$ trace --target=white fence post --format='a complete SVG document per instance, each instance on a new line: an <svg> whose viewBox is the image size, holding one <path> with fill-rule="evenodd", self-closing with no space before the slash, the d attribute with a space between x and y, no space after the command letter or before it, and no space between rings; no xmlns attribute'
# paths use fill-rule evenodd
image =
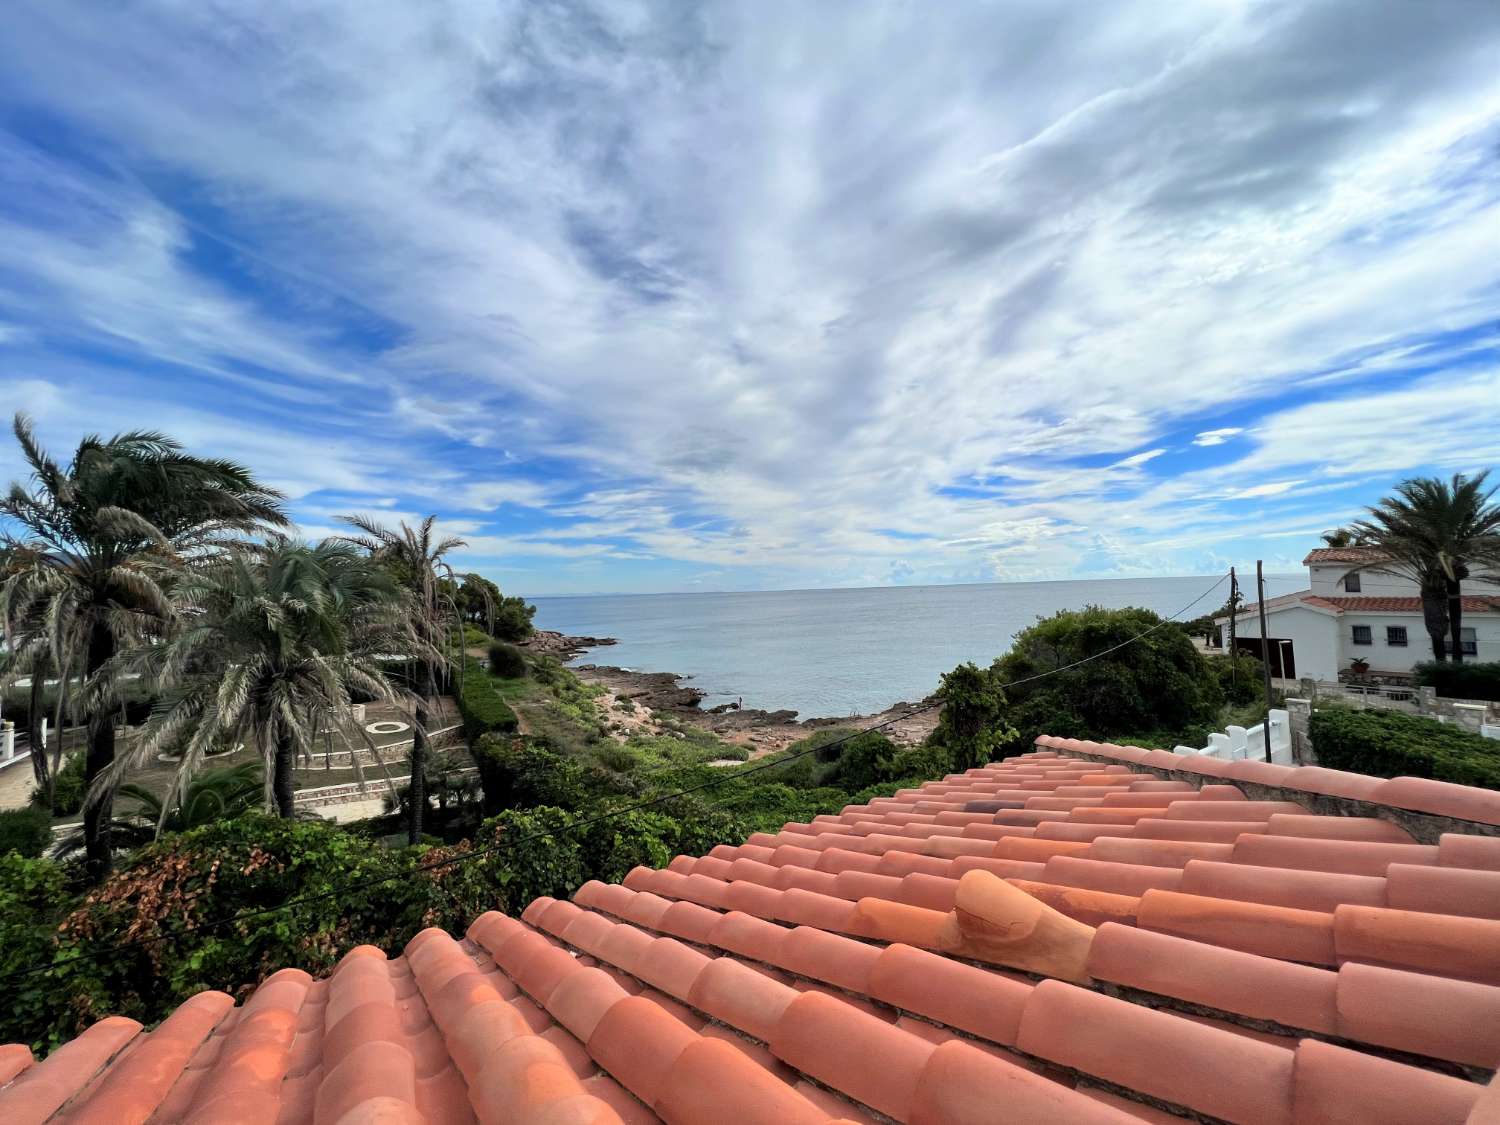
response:
<svg viewBox="0 0 1500 1125"><path fill-rule="evenodd" d="M5 720L0 728L0 758L8 761L15 753L15 726L13 720Z"/></svg>

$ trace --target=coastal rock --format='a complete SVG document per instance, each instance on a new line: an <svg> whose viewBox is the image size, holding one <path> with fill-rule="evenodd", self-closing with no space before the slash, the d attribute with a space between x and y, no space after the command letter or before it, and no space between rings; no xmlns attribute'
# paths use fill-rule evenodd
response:
<svg viewBox="0 0 1500 1125"><path fill-rule="evenodd" d="M615 638L584 636L572 636L549 630L537 630L528 638L517 646L532 653L557 656L566 660L592 648L615 645L619 642Z"/></svg>

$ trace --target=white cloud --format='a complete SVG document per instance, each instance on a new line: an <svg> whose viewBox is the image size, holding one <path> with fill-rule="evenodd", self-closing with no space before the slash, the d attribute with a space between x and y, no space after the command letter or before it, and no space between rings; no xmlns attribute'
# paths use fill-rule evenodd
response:
<svg viewBox="0 0 1500 1125"><path fill-rule="evenodd" d="M1116 462L1116 467L1135 467L1146 463L1162 455L1168 451L1164 448L1158 448L1138 453Z"/></svg>
<svg viewBox="0 0 1500 1125"><path fill-rule="evenodd" d="M1223 445L1229 438L1244 432L1243 427L1225 427L1198 433L1193 440L1192 444L1204 447Z"/></svg>
<svg viewBox="0 0 1500 1125"><path fill-rule="evenodd" d="M1431 465L1485 464L1497 377L1475 360L1496 347L1494 254L1500 19L1492 5L1396 6L1371 23L1359 3L1287 7L1137 4L955 7L939 21L910 6L539 7L525 4L139 5L120 11L60 0L9 14L13 64L0 89L73 125L91 159L68 160L0 134L9 210L0 223L0 295L25 332L6 340L49 386L86 378L57 355L107 347L173 376L85 396L71 418L37 407L59 431L88 417L167 426L254 463L300 498L335 489L359 506L462 514L489 552L595 558L644 553L718 571L836 580L843 574L932 578L1065 574L1083 567L1192 568L1213 543L1256 531L1254 500L1299 505L1315 490ZM1227 444L1238 460L1174 479L1136 470L1170 448ZM1436 358L1463 367L1411 389L1409 371ZM929 536L899 541L871 530L893 526Z"/></svg>

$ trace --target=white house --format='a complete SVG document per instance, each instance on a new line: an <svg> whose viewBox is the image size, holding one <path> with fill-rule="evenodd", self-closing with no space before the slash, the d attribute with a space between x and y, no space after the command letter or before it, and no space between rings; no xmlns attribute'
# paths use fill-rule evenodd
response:
<svg viewBox="0 0 1500 1125"><path fill-rule="evenodd" d="M1377 569L1385 555L1369 547L1315 549L1303 561L1309 569L1309 589L1266 600L1268 658L1273 676L1331 681L1358 659L1368 663L1371 673L1409 673L1415 664L1433 659L1432 644L1424 624L1418 585L1407 577ZM1462 605L1462 639L1464 660L1500 661L1500 587L1471 578L1466 582ZM1236 646L1259 655L1262 650L1258 604L1250 601L1236 616ZM1228 644L1229 617L1215 618L1223 644Z"/></svg>

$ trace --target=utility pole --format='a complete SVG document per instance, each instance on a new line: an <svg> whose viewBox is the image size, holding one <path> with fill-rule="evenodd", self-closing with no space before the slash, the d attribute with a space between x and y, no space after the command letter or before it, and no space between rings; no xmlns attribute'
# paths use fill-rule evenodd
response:
<svg viewBox="0 0 1500 1125"><path fill-rule="evenodd" d="M1232 659L1236 652L1236 619L1238 607L1238 589L1235 569L1232 565L1230 569L1229 620L1229 633L1228 654Z"/></svg>
<svg viewBox="0 0 1500 1125"><path fill-rule="evenodd" d="M1272 679L1269 665L1265 595L1262 560L1257 560L1256 575L1262 655L1266 713L1263 728L1265 755L1266 762L1271 762L1271 737Z"/></svg>

